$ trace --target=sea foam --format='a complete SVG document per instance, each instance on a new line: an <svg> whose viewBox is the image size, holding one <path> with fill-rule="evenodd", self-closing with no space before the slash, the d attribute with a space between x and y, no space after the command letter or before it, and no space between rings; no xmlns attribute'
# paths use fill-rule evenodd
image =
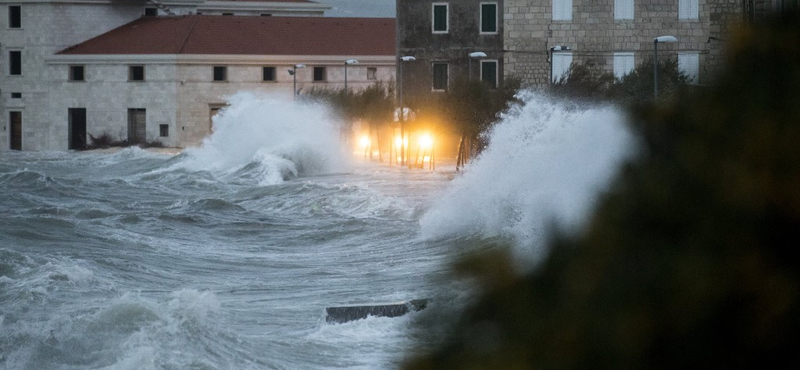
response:
<svg viewBox="0 0 800 370"><path fill-rule="evenodd" d="M201 147L187 150L187 157L181 164L193 170L207 170L232 180L254 180L263 185L277 184L292 177L338 171L346 167L348 158L340 144L339 123L324 105L295 102L284 97L250 92L240 92L228 98L229 105L221 110L213 119L213 133L205 139Z"/></svg>
<svg viewBox="0 0 800 370"><path fill-rule="evenodd" d="M573 230L581 225L592 208L595 197L607 185L620 163L634 152L636 147L634 138L625 125L625 117L617 109L609 107L577 108L554 102L538 94L525 92L521 96L526 105L506 117L488 134L489 144L486 150L466 168L464 175L457 177L421 219L422 234L428 238L440 238L455 235L505 236L513 239L518 256L535 261L543 256L543 243L552 224Z"/></svg>

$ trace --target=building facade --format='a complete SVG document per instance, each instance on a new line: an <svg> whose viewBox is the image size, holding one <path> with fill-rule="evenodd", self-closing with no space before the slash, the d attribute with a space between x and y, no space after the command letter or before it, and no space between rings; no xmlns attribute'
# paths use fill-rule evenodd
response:
<svg viewBox="0 0 800 370"><path fill-rule="evenodd" d="M395 78L395 24L393 19L192 15L172 16L143 16L153 3L141 1L78 1L74 2L8 3L2 41L4 78L0 84L3 115L0 119L0 150L65 150L82 148L94 137L106 134L117 140L136 142L158 141L167 146L182 147L197 145L211 132L211 116L225 104L225 97L242 90L270 92L291 98L295 91L315 87L343 88L347 69L348 88L360 88L382 81L389 84ZM298 63L307 66L297 70L296 76L288 74ZM355 58L360 64L345 67L344 61Z"/></svg>
<svg viewBox="0 0 800 370"><path fill-rule="evenodd" d="M661 36L674 36L677 42L659 44L659 59L676 58L680 68L690 76L692 83L702 84L710 80L721 62L722 52L729 30L743 20L744 3L739 0L506 0L505 15L506 73L516 75L529 85L544 86L563 75L572 63L588 65L600 72L611 72L620 78L645 60L652 59L654 54L654 38Z"/></svg>
<svg viewBox="0 0 800 370"><path fill-rule="evenodd" d="M414 61L398 62L398 76L402 72L403 93L410 95L447 90L448 86L458 79L480 79L494 86L502 85L504 72L503 37L504 33L503 16L504 1L458 0L445 1L433 0L397 0L398 31L397 32L398 58L409 56L413 57Z"/></svg>

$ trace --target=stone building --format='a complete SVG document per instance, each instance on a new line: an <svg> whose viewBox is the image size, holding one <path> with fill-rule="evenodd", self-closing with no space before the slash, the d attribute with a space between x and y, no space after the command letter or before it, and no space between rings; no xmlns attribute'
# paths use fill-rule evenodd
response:
<svg viewBox="0 0 800 370"><path fill-rule="evenodd" d="M271 91L291 97L295 80L287 71L297 64L308 65L296 72L297 90L313 86L343 87L345 59L357 59L361 64L348 66L349 87L361 87L394 79L395 23L393 19L328 18L316 17L329 7L303 0L219 1L181 0L156 2L137 0L66 0L10 2L2 0L4 10L0 12L0 66L5 72L0 81L0 150L64 150L83 147L90 135L109 134L116 139L135 141L159 141L167 146L182 147L198 144L210 131L210 116L225 103L224 97L240 90ZM245 3L250 16L192 15L203 10L213 14L224 3ZM309 17L260 16L265 15L298 15L306 12ZM169 13L186 15L172 16L142 16ZM233 6L229 11L240 15L239 7Z"/></svg>
<svg viewBox="0 0 800 370"><path fill-rule="evenodd" d="M398 29L397 33L398 57L412 56L417 60L404 62L398 66L398 75L402 69L403 77L402 85L404 93L410 95L434 91L444 91L454 81L459 78L481 79L495 86L502 84L504 72L503 34L504 30L502 17L504 0L489 1L477 0L397 0ZM486 55L481 57L469 57L477 51Z"/></svg>
<svg viewBox="0 0 800 370"><path fill-rule="evenodd" d="M676 58L680 68L690 76L693 83L705 83L712 77L721 60L721 53L730 28L743 20L743 2L739 0L505 0L505 73L519 76L528 84L542 86L566 73L571 63L586 64L602 72L612 72L619 78L654 55L654 37L674 36L678 42L659 44L659 58Z"/></svg>

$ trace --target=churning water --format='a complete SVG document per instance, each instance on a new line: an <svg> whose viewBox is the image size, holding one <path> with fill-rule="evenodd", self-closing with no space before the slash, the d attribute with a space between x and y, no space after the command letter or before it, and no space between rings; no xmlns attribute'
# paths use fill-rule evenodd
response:
<svg viewBox="0 0 800 370"><path fill-rule="evenodd" d="M578 225L591 206L593 196L613 175L615 166L631 151L632 143L619 114L612 109L568 110L530 95L526 107L505 119L492 133L490 147L461 177L445 172L414 171L349 161L337 140L339 133L324 108L240 93L215 121L215 133L200 147L173 157L130 148L114 153L0 153L0 369L384 369L396 367L411 350L437 339L436 314L470 299L469 289L449 276L448 264L469 250L482 249L499 238L515 245L521 256L541 256L545 225L554 218L564 225ZM397 318L369 318L342 324L326 324L322 314L326 306L406 300L432 298L428 309Z"/></svg>

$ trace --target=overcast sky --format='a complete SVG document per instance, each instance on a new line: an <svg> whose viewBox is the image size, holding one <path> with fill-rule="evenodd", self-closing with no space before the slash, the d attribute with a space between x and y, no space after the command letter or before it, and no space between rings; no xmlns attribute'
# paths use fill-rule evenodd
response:
<svg viewBox="0 0 800 370"><path fill-rule="evenodd" d="M318 2L327 4L333 7L330 11L326 11L325 15L333 17L386 17L395 18L395 0L313 0Z"/></svg>

